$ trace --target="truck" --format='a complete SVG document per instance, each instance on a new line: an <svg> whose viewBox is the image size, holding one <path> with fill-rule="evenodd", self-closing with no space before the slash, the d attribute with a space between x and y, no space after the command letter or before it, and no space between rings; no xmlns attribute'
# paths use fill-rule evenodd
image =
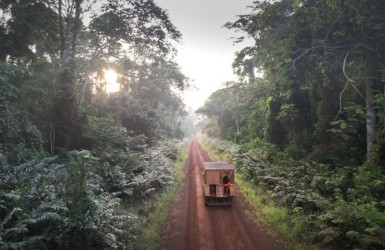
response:
<svg viewBox="0 0 385 250"><path fill-rule="evenodd" d="M201 169L203 179L204 201L206 206L210 205L221 206L232 206L233 198L235 194L234 185L234 168L226 162L203 162Z"/></svg>

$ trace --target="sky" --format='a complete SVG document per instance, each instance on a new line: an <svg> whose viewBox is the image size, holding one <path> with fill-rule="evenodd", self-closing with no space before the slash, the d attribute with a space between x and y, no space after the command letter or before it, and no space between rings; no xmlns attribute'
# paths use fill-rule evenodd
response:
<svg viewBox="0 0 385 250"><path fill-rule="evenodd" d="M181 67L182 72L193 81L196 88L185 92L184 97L184 101L189 108L193 111L204 105L205 100L216 90L222 87L222 84L228 81L236 80L231 66L235 56L235 52L246 46L245 44L233 45L231 38L239 35L233 30L221 27L227 22L237 20L237 15L247 14L251 12L246 7L254 0L154 0L158 5L167 11L172 22L182 34L182 45L178 47L178 55L176 60Z"/></svg>

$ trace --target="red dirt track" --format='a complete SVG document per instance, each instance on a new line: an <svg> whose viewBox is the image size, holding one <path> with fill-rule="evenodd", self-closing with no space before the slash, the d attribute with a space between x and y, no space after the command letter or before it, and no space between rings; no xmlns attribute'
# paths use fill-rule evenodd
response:
<svg viewBox="0 0 385 250"><path fill-rule="evenodd" d="M184 170L185 178L183 182L179 193L175 200L164 229L162 233L162 240L161 249L222 249L251 249L255 250L260 249L288 249L279 241L275 240L268 236L262 229L257 227L253 221L245 215L245 210L239 194L236 194L232 207L208 207L204 205L203 191L201 174L200 170L202 162L208 162L212 161L205 151L204 152L195 138L191 145L189 153L189 157L184 166Z"/></svg>

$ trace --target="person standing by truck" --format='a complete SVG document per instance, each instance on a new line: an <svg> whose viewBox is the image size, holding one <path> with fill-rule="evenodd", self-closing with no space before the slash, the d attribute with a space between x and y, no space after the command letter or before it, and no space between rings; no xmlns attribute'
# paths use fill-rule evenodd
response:
<svg viewBox="0 0 385 250"><path fill-rule="evenodd" d="M230 177L226 175L223 180L224 180L224 192L226 193L230 193L230 185L231 187Z"/></svg>

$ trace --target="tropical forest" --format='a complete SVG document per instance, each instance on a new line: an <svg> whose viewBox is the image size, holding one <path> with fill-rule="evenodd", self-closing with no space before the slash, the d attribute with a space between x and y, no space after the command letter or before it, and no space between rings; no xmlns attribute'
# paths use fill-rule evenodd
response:
<svg viewBox="0 0 385 250"><path fill-rule="evenodd" d="M195 83L183 71L176 58L183 36L159 0L0 0L0 249L181 249L177 243L165 243L164 233L173 223L172 215L180 212L177 203L185 190L198 197L196 208L210 216L231 213L243 204L250 209L248 220L266 229L268 235L285 243L283 249L385 249L385 2L380 0L250 0L246 14L239 13L234 20L223 23L222 29L234 31L233 44L248 43L234 55L232 66L236 79L225 82L194 113L186 107L182 94ZM190 191L185 183L193 175L185 168L192 156L188 151L196 141L214 158L231 164L235 169L236 199L230 208L201 207L200 187ZM200 244L195 248L186 244L182 249L209 249ZM172 233L183 235L191 229L186 229ZM203 232L197 225L196 234Z"/></svg>

